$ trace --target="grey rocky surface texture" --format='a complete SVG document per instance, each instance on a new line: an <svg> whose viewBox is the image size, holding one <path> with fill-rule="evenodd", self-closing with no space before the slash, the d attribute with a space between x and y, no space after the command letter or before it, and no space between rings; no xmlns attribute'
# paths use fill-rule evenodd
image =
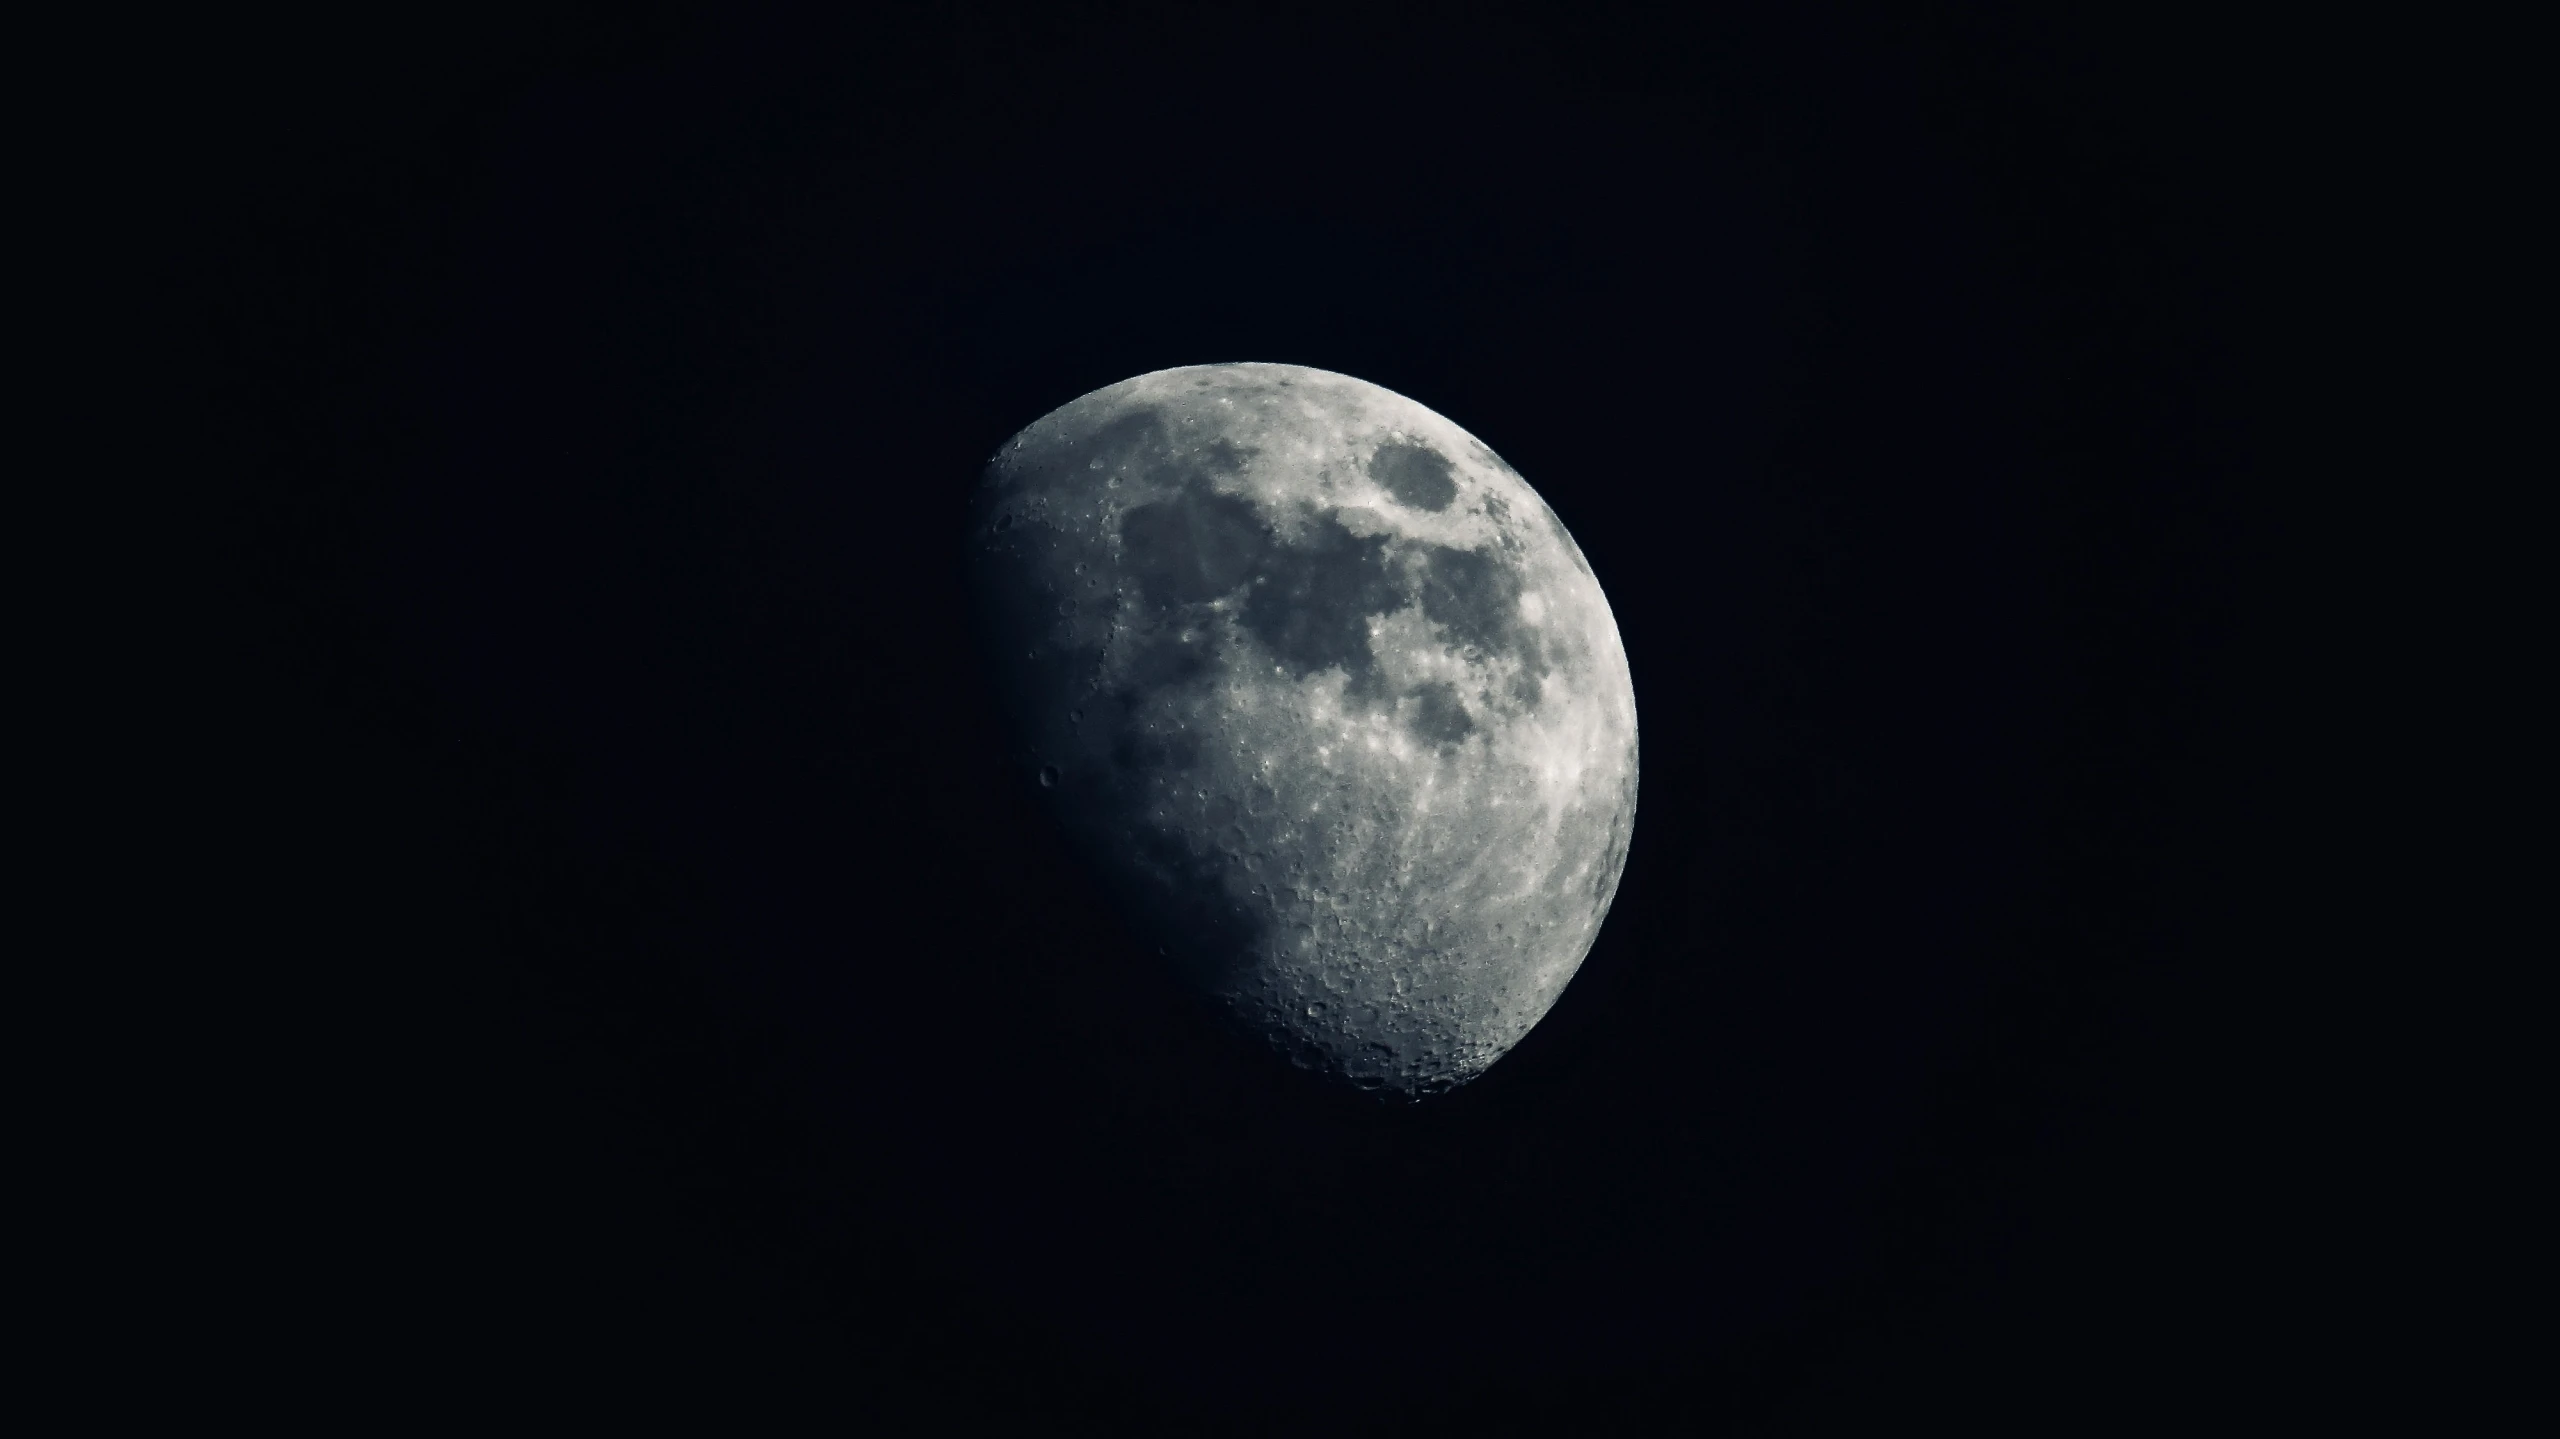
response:
<svg viewBox="0 0 2560 1439"><path fill-rule="evenodd" d="M1544 1016L1582 961L1608 912L1628 850L1637 794L1637 723L1627 661L1599 582L1563 525L1523 479L1471 435L1408 398L1339 374L1284 365L1227 363L1152 372L1085 395L1025 428L987 465L970 544L981 625L1026 772L1145 936L1249 1029L1303 1065L1391 1095L1421 1097L1479 1076Z"/></svg>

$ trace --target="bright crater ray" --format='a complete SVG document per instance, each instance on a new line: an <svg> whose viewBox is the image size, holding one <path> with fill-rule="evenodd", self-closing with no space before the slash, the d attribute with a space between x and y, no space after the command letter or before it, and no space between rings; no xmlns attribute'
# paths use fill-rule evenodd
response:
<svg viewBox="0 0 2560 1439"><path fill-rule="evenodd" d="M1539 496L1486 446L1420 404L1351 377L1285 365L1232 363L1157 371L1091 393L1038 420L1001 448L980 486L971 556L983 627L1028 772L1136 925L1237 1018L1302 1065L1409 1097L1454 1087L1485 1071L1547 1012L1587 952L1615 894L1632 827L1637 787L1636 723L1629 671L1610 609L1580 550Z"/></svg>

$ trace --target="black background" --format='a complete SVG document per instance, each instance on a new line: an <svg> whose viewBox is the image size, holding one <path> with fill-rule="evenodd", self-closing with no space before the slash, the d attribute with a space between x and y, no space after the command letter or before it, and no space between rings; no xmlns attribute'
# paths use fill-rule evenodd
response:
<svg viewBox="0 0 2560 1439"><path fill-rule="evenodd" d="M1386 9L1275 5L715 16L669 9L273 24L210 35L195 114L173 135L213 358L209 543L229 581L202 613L225 694L219 847L247 862L220 894L252 953L224 995L247 1011L209 1164L229 1202L196 1256L238 1303L222 1379L345 1404L806 1405L846 1421L1168 1424L1193 1431L1591 1427L1834 1433L1912 1418L1995 1432L2149 1432L2251 1376L2262 1284L2234 1183L2235 912L2248 793L2238 760L2254 454L2241 36L2088 12L2068 26L1994 11ZM1234 358L1317 365L1406 393L1487 440L1559 511L1607 588L1634 668L1644 753L1639 823L1615 913L1555 1012L1482 1082L1417 1108L1332 1092L1224 1039L1151 974L1012 782L969 654L956 565L967 486L1010 432L1082 392L1152 368Z"/></svg>

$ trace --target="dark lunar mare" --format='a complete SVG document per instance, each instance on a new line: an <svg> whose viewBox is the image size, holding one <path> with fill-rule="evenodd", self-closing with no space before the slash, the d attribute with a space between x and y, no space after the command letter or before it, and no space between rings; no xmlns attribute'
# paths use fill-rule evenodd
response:
<svg viewBox="0 0 2560 1439"><path fill-rule="evenodd" d="M1245 601L1242 623L1300 678L1335 666L1347 673L1353 697L1375 695L1376 668L1367 621L1401 606L1407 597L1388 567L1385 537L1356 535L1331 517L1316 517L1302 542L1275 547Z"/></svg>
<svg viewBox="0 0 2560 1439"><path fill-rule="evenodd" d="M1124 517L1120 529L1127 555L1141 557L1126 566L1138 578L1145 601L1160 612L1211 600L1238 589L1254 572L1272 546L1271 537L1247 501L1209 491L1195 476L1188 480L1174 498L1132 508Z"/></svg>
<svg viewBox="0 0 2560 1439"><path fill-rule="evenodd" d="M1414 508L1435 512L1444 511L1455 497L1456 487L1449 459L1427 445L1415 442L1398 442L1380 446L1369 467L1372 475L1397 501Z"/></svg>

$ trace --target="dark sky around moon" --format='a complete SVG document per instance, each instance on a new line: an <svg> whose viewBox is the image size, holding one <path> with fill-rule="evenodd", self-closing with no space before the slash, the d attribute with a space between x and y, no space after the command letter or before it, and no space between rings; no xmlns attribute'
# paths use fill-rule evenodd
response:
<svg viewBox="0 0 2560 1439"><path fill-rule="evenodd" d="M2230 1336L2216 1217L2193 1198L2216 1145L2208 912L2232 837L2218 740L2251 451L2228 76L2187 39L2112 21L1733 11L1675 28L1607 6L1407 21L1291 6L722 19L666 8L611 22L550 11L269 36L273 79L210 93L180 147L213 320L205 435L243 497L208 541L237 560L224 776L261 862L222 899L270 927L272 1067L243 1082L251 1182L238 1225L291 1314L280 1333L360 1388L531 1381L615 1395L732 1371L860 1419L929 1404L959 1419L1277 1420L1794 1422L1812 1433L1948 1414L1978 1433L2088 1433L2205 1392ZM1243 358L1357 374L1459 421L1530 479L1585 552L1617 615L1644 725L1644 813L1602 938L1548 1018L1480 1082L1419 1110L1387 1112L1233 1047L1129 965L1129 937L1017 790L967 640L959 555L977 466L1016 428L1096 386L1170 366Z"/></svg>

